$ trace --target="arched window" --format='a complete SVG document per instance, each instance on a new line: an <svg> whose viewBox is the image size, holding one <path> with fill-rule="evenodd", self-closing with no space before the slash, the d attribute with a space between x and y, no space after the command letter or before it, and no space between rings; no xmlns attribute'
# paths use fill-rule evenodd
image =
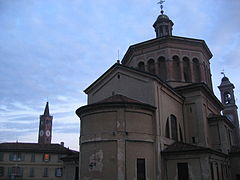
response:
<svg viewBox="0 0 240 180"><path fill-rule="evenodd" d="M183 60L183 73L185 82L191 82L191 78L190 67L190 62L188 58L186 57L184 57Z"/></svg>
<svg viewBox="0 0 240 180"><path fill-rule="evenodd" d="M150 73L155 74L155 64L153 59L150 59L147 64L148 66L148 70Z"/></svg>
<svg viewBox="0 0 240 180"><path fill-rule="evenodd" d="M230 104L232 99L232 98L231 94L227 91L225 92L224 93L224 103L226 104Z"/></svg>
<svg viewBox="0 0 240 180"><path fill-rule="evenodd" d="M171 122L171 133L172 139L175 139L173 140L178 141L178 137L177 124L177 120L175 116L173 115L170 116Z"/></svg>
<svg viewBox="0 0 240 180"><path fill-rule="evenodd" d="M158 62L159 76L162 80L166 80L167 74L166 75L167 71L166 62L165 57L162 56L158 58Z"/></svg>
<svg viewBox="0 0 240 180"><path fill-rule="evenodd" d="M208 84L208 78L207 71L207 67L205 63L206 62L203 62L203 66L204 70L205 80L206 84Z"/></svg>
<svg viewBox="0 0 240 180"><path fill-rule="evenodd" d="M179 57L175 55L172 59L173 59L173 76L174 80L178 81L179 79L180 81L181 77L180 70L181 72L180 67L180 61Z"/></svg>
<svg viewBox="0 0 240 180"><path fill-rule="evenodd" d="M167 118L167 120L165 130L165 136L168 138L170 138L170 131L169 122L169 118Z"/></svg>
<svg viewBox="0 0 240 180"><path fill-rule="evenodd" d="M180 137L180 141L183 142L183 137L181 127L179 123L179 129Z"/></svg>
<svg viewBox="0 0 240 180"><path fill-rule="evenodd" d="M145 71L145 66L144 61L143 63L142 61L138 63L138 69L142 71Z"/></svg>
<svg viewBox="0 0 240 180"><path fill-rule="evenodd" d="M200 82L201 81L201 77L200 64L198 59L196 58L194 58L193 61L193 69L194 77L196 82Z"/></svg>

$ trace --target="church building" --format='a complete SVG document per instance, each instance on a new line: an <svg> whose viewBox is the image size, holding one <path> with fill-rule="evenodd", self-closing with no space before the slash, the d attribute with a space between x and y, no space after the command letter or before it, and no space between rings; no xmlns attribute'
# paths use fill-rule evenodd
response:
<svg viewBox="0 0 240 180"><path fill-rule="evenodd" d="M234 94L234 86L227 77L223 77L219 86L221 101L214 95L212 84L210 62L212 54L204 40L171 35L174 24L162 10L153 25L156 33L156 38L132 45L128 49L122 60L111 67L84 91L87 95L88 99L87 105L75 110L81 121L79 163L81 180L212 180L240 180L240 154L239 123Z"/></svg>

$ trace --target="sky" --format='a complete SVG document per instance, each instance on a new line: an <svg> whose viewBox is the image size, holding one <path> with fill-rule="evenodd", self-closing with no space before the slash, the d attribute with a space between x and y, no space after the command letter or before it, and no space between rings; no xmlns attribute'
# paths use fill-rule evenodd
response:
<svg viewBox="0 0 240 180"><path fill-rule="evenodd" d="M152 26L160 12L157 0L38 0L0 0L0 120L0 142L37 142L38 136L39 116L43 113L46 102L49 101L51 115L53 115L53 126L52 143L65 142L65 146L77 150L80 130L80 122L75 113L76 108L87 104L87 97L83 91L95 80L117 61L119 52L120 61L130 45L155 38L155 33ZM235 86L235 96L237 100L237 105L240 105L240 83L239 78L240 56L240 10L240 0L234 0L226 1L222 0L167 0L164 4L164 11L174 23L173 30L173 35L200 39L204 39L213 55L211 61L211 71L215 95L219 98L219 92L217 87L220 83L222 77L221 72L223 68L226 75Z"/></svg>

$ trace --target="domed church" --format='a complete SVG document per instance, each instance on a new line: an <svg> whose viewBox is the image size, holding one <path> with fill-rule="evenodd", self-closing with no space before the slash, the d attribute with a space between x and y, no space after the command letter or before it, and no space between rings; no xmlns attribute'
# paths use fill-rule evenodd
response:
<svg viewBox="0 0 240 180"><path fill-rule="evenodd" d="M234 94L234 86L227 77L223 77L219 86L221 101L214 95L211 76L210 61L212 54L204 40L176 36L172 36L173 23L168 16L162 11L153 25L156 33L156 38L132 45L128 49L122 60L113 65L84 91L87 95L88 99L87 105L75 110L81 121L80 140L80 180L213 180L240 180L240 152L239 123Z"/></svg>

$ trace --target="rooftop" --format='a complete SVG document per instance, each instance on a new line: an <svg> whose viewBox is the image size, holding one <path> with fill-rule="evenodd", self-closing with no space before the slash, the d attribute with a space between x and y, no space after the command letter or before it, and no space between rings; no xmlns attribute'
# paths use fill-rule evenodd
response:
<svg viewBox="0 0 240 180"><path fill-rule="evenodd" d="M15 142L17 143L0 143L0 152L3 151L13 152L17 151L24 152L37 152L42 153L40 152L56 153L69 154L76 153L76 151L70 149L65 147L60 144L47 144L29 143L21 143Z"/></svg>

